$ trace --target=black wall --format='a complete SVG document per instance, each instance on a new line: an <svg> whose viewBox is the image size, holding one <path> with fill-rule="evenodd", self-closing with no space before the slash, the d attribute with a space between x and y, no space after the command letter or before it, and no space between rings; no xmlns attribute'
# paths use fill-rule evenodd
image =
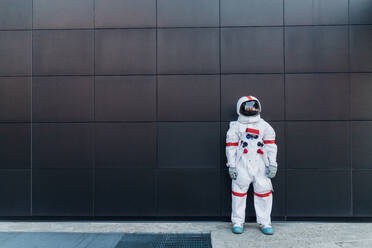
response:
<svg viewBox="0 0 372 248"><path fill-rule="evenodd" d="M131 216L167 217L193 216L204 217L229 216L230 210L231 190L225 167L224 145L228 122L236 119L235 104L240 95L255 95L262 100L264 117L276 130L279 149L279 175L273 180L275 189L273 216L331 217L372 216L372 0L56 0L0 0L0 216ZM253 215L251 201L248 215Z"/></svg>

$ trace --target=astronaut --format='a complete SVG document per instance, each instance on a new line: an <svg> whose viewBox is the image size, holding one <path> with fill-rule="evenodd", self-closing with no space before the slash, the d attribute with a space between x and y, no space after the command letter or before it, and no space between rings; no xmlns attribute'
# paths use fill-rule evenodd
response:
<svg viewBox="0 0 372 248"><path fill-rule="evenodd" d="M257 221L262 232L268 236L274 233L271 223L271 214L273 197L272 194L273 190L271 178L275 177L277 170L277 164L276 160L277 154L277 146L275 143L275 131L270 125L260 117L261 105L258 99L252 96L244 96L239 99L237 103L237 108L238 120L230 122L228 131L226 137L226 147L227 165L232 182L232 209L231 220L233 225L232 232L238 234L243 233L244 229L246 201L247 192L251 182L253 184L254 194L254 205Z"/></svg>

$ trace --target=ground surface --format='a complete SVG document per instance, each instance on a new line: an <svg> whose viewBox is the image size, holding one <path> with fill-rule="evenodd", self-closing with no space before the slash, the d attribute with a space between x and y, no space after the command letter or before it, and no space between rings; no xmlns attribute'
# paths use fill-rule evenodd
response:
<svg viewBox="0 0 372 248"><path fill-rule="evenodd" d="M273 226L275 230L275 234L271 236L264 236L258 229L255 223L246 224L244 234L238 235L232 234L230 224L225 222L126 222L96 221L94 222L0 222L0 248L42 248L46 247L51 248L61 247L82 248L103 248L114 247L121 233L183 233L187 232L198 233L211 233L213 248L220 248L241 247L252 248L265 247L286 248L298 247L305 248L372 248L372 223L328 223L306 222L274 222ZM74 233L73 238L66 239L56 232L67 232ZM40 232L47 232L47 234L36 234Z"/></svg>

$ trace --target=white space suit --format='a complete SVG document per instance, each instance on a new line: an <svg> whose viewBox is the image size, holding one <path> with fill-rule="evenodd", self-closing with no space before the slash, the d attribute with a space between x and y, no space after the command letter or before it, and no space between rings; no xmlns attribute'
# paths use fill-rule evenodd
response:
<svg viewBox="0 0 372 248"><path fill-rule="evenodd" d="M231 121L226 138L226 146L227 166L237 173L236 179L232 181L232 211L231 220L234 226L243 226L245 219L246 198L248 189L252 182L254 189L254 205L258 223L265 234L273 234L264 232L263 228L271 228L271 213L273 197L272 195L273 189L270 177L275 177L277 165L276 159L277 153L277 147L275 143L275 131L270 125L260 117L261 105L258 99L252 96L244 96L239 99L237 105L237 112L239 116L237 121ZM244 113L244 106L247 102L251 102L255 103L257 113L250 116ZM270 171L275 170L269 177Z"/></svg>

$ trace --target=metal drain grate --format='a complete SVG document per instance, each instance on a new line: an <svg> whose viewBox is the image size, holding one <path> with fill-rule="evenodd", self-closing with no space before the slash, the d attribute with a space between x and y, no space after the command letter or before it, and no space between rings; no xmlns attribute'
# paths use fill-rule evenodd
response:
<svg viewBox="0 0 372 248"><path fill-rule="evenodd" d="M177 248L212 248L211 243L210 234L191 233L177 234L170 234L164 233L166 234L123 234L122 238L115 248Z"/></svg>

